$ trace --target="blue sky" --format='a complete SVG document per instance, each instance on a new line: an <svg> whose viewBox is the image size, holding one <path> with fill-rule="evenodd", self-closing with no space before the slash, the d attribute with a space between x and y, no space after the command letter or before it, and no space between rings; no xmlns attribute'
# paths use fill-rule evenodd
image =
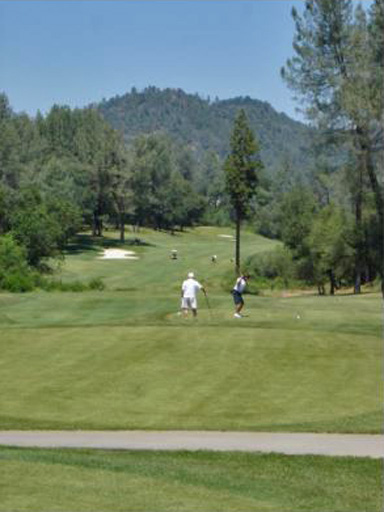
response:
<svg viewBox="0 0 384 512"><path fill-rule="evenodd" d="M297 118L292 95L280 78L280 69L292 52L293 24L290 13L293 5L300 10L304 4L301 0L41 0L0 0L0 90L7 94L12 107L16 112L25 111L33 116L39 108L44 113L55 103L79 107L129 91L134 86L140 90L149 85L180 88L188 92L222 99L243 95L269 102L275 108Z"/></svg>

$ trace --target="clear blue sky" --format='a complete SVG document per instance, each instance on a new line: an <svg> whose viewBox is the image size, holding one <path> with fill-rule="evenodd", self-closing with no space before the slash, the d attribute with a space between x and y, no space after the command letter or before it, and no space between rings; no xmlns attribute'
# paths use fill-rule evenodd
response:
<svg viewBox="0 0 384 512"><path fill-rule="evenodd" d="M49 0L0 0L0 90L6 93L14 110L35 114L38 109L45 112L55 103L81 107L93 102L127 92L134 86L140 90L149 85L180 88L188 92L222 99L243 95L267 101L275 108L297 118L292 95L280 78L280 69L292 52L293 24L290 13L293 5L300 10L304 4L302 0Z"/></svg>

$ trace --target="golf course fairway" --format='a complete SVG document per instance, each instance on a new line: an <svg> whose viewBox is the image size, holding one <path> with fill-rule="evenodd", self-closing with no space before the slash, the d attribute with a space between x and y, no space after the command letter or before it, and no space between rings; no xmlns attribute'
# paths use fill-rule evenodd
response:
<svg viewBox="0 0 384 512"><path fill-rule="evenodd" d="M318 296L314 293L275 293L268 295L245 294L244 319L234 319L230 289L234 277L232 260L234 247L231 230L222 228L199 228L175 235L147 230L130 236L125 244L119 244L115 232L100 240L84 235L75 240L56 276L64 282L101 278L107 287L103 291L65 292L37 292L22 294L0 293L1 378L0 429L170 429L380 433L382 428L382 366L381 300L378 294ZM210 309L200 293L198 319L179 316L181 283L189 270L207 287ZM278 243L244 231L242 239L242 256L273 249ZM134 251L138 260L100 260L104 247L119 247ZM169 258L171 249L178 249L178 259L174 261ZM211 254L217 255L217 263L211 263Z"/></svg>

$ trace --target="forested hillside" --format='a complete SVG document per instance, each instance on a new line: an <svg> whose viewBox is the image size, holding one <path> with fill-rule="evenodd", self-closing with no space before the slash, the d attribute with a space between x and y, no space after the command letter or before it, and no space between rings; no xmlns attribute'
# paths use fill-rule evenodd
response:
<svg viewBox="0 0 384 512"><path fill-rule="evenodd" d="M222 158L228 153L230 135L234 119L239 109L244 109L249 120L250 125L261 145L261 157L269 173L274 174L289 162L290 166L301 174L308 174L314 160L310 146L313 131L305 125L293 120L286 115L275 111L269 103L245 97L240 97L223 101L204 99L197 95L190 95L179 89L169 89L161 90L155 87L149 87L139 93L134 87L130 93L103 101L98 107L104 118L115 128L123 132L126 141L132 141L138 134L164 131L181 144L186 144L200 157L206 151L214 151Z"/></svg>

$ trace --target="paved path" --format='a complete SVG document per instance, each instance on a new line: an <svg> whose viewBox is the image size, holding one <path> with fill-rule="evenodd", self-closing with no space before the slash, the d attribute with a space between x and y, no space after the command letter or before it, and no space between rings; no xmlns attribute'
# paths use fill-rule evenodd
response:
<svg viewBox="0 0 384 512"><path fill-rule="evenodd" d="M226 451L270 452L290 454L309 454L335 456L346 456L384 458L384 435L338 434L286 433L221 432L206 431L0 431L0 445L8 445L24 447L122 449L137 450L203 450Z"/></svg>

